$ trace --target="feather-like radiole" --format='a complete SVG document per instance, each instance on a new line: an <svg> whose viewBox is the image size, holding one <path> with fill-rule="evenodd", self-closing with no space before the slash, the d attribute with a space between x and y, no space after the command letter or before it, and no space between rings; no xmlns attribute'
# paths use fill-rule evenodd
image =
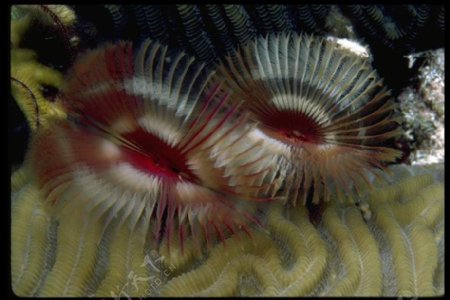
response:
<svg viewBox="0 0 450 300"><path fill-rule="evenodd" d="M214 235L223 240L227 233L242 229L247 231L247 224L258 221L252 215L252 206L239 198L260 201L261 189L271 188L262 184L270 174L271 157L261 151L258 143L251 144L243 138L253 127L247 120L247 114L239 112L239 105L227 102L229 95L218 85L211 81L212 73L202 65L196 65L193 59L183 54L173 56L167 55L167 48L148 39L134 55L130 42L111 45L92 51L79 60L72 69L67 88L61 97L68 114L68 120L55 121L51 130L39 132L32 142L29 158L44 195L55 211L80 207L90 216L103 222L104 229L113 221L137 229L150 228L158 242L164 236L169 239L176 237L182 245L187 234L197 237L203 233L208 241Z"/></svg>
<svg viewBox="0 0 450 300"><path fill-rule="evenodd" d="M270 151L287 160L280 160L278 177L285 181L283 190L287 200L307 202L308 192L313 192L313 204L328 199L335 191L341 200L345 195L369 185L367 178L373 172L374 168L383 169L386 163L393 162L400 156L400 152L387 146L390 141L398 135L398 118L394 114L395 105L367 58L350 50L333 39L302 35L282 33L260 38L239 49L235 55L228 56L219 67L218 76L226 79L228 87L233 91L232 98L237 101L244 101L245 105L259 125L250 135L254 139L263 140Z"/></svg>
<svg viewBox="0 0 450 300"><path fill-rule="evenodd" d="M204 61L212 61L214 58L214 48L209 37L208 33L204 29L204 23L202 18L200 12L199 8L193 5L177 5L176 7L178 15L183 26L181 27L186 45L190 48L196 53L199 60ZM192 21L196 19L196 22Z"/></svg>
<svg viewBox="0 0 450 300"><path fill-rule="evenodd" d="M430 31L429 27L427 30L427 23L431 24L432 17L432 13L439 10L439 6L423 5L388 5L384 6L378 5L350 5L344 7L348 15L353 21L354 26L357 31L363 31L368 42L372 41L378 43L382 46L392 49L404 49L417 48L418 41L423 39L423 33ZM436 25L439 22L434 21ZM416 46L411 45L416 44Z"/></svg>

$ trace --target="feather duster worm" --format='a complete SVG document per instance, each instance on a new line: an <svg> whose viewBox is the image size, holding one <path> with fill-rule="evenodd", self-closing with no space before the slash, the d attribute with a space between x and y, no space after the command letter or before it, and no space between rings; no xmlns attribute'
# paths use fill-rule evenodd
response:
<svg viewBox="0 0 450 300"><path fill-rule="evenodd" d="M101 220L106 228L112 221L134 228L150 228L158 242L163 234L169 239L177 237L182 244L187 234L197 236L202 233L209 239L214 233L223 240L226 230L233 232L240 228L246 231L248 223L256 220L248 210L247 204L233 196L258 201L261 189L271 189L261 184L269 176L272 157L265 155L258 143L252 144L242 138L253 128L247 121L247 115L239 112L239 105L227 103L229 95L222 90L220 84L211 83L212 73L183 54L172 56L167 54L167 48L148 40L134 54L130 43L107 46L90 52L77 62L72 69L67 88L62 95L62 102L68 113L68 120L55 121L51 130L39 132L33 141L29 157L38 181L48 202L57 211L80 208L96 220Z"/></svg>
<svg viewBox="0 0 450 300"><path fill-rule="evenodd" d="M257 39L227 58L219 67L218 77L226 79L227 84L233 92L232 98L237 101L245 101L245 106L252 114L252 118L261 124L250 134L252 138L265 140L271 152L287 159L280 163L278 176L284 177L284 195L295 203L301 197L304 204L308 197L308 193L313 192L313 203L319 203L323 199L328 200L330 194L336 192L340 199L355 189L356 191L368 182L367 178L374 168L383 169L386 163L392 162L400 156L401 152L384 146L398 134L398 118L393 115L395 104L388 96L388 92L371 66L367 58L349 50L335 40L310 36L284 33L271 35Z"/></svg>

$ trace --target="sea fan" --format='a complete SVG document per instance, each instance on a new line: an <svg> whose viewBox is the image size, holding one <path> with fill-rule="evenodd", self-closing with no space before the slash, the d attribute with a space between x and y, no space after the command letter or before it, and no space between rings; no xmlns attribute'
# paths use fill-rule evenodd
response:
<svg viewBox="0 0 450 300"><path fill-rule="evenodd" d="M234 92L232 98L237 102L244 101L254 120L260 122L260 126L251 133L250 137L256 140L263 139L272 152L281 157L287 157L286 161L280 163L278 176L284 177L284 186L285 196L295 201L300 197L306 202L309 191L313 192L313 203L318 203L323 197L326 201L335 190L341 200L355 188L356 192L367 184L367 178L374 168L383 169L386 163L393 162L400 156L400 151L386 147L392 139L398 135L398 118L393 115L395 106L386 89L371 66L362 48L350 43L335 39L293 34L273 34L263 38L257 39L227 58L219 68L218 77L227 79L227 84Z"/></svg>
<svg viewBox="0 0 450 300"><path fill-rule="evenodd" d="M226 235L225 229L232 233L240 228L247 230L248 223L256 220L247 209L246 201L240 201L236 196L250 200L266 200L259 198L261 190L271 188L262 184L266 176L270 176L271 157L264 153L258 143L250 143L243 138L253 127L247 121L247 115L239 112L239 105L227 103L229 95L222 90L220 84L211 82L212 73L183 54L171 56L166 48L148 39L134 55L130 42L111 45L89 52L74 65L68 85L61 98L68 113L68 120L55 120L51 130L41 130L33 139L29 156L36 178L42 189L44 196L58 214L63 210L84 211L87 219L101 220L105 229L111 222L125 224L131 228L150 228L159 242L162 232L169 240L177 234L181 244L188 233L198 237L201 232L209 239L214 233L222 240Z"/></svg>

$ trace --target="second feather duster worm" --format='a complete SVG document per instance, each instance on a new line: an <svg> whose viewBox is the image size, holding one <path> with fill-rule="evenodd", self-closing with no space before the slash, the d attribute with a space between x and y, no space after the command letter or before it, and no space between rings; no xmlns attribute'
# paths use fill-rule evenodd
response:
<svg viewBox="0 0 450 300"><path fill-rule="evenodd" d="M306 202L310 193L314 204L329 198L335 191L341 200L345 195L359 190L367 184L367 178L374 168L383 169L387 163L394 162L402 153L390 147L391 142L399 134L398 119L394 114L395 104L389 97L389 93L371 66L367 57L334 39L285 33L269 35L251 42L226 58L219 67L219 76L227 79L227 86L234 91L232 98L237 102L244 101L244 106L251 112L252 118L260 124L250 135L255 140L264 140L267 148L275 155L285 158L279 161L279 170L278 177L283 180L282 189L286 200Z"/></svg>

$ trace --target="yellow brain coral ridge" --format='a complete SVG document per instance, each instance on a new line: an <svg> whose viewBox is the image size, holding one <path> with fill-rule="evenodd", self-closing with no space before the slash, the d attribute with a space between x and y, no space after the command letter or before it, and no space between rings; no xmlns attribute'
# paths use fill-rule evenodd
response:
<svg viewBox="0 0 450 300"><path fill-rule="evenodd" d="M30 176L29 169L24 166L14 171L11 177L11 189L12 193L14 193L21 189L26 185L29 180L30 182Z"/></svg>
<svg viewBox="0 0 450 300"><path fill-rule="evenodd" d="M422 188L427 186L433 182L433 176L430 174L421 174L414 177L408 178L399 182L394 185L389 186L378 189L370 195L368 201L372 203L377 203L389 201L398 201L405 198L409 198L413 196L416 192Z"/></svg>
<svg viewBox="0 0 450 300"><path fill-rule="evenodd" d="M89 218L85 219L83 208L72 206L66 213L60 216L58 230L58 241L55 254L56 258L55 263L52 268L41 291L41 295L46 296L73 296L86 294L86 287L90 274L92 274L96 256L97 245L101 238L101 224L90 222Z"/></svg>
<svg viewBox="0 0 450 300"><path fill-rule="evenodd" d="M65 117L65 113L55 104L53 104L44 98L41 91L41 86L45 84L60 89L63 85L63 75L52 69L42 65L34 61L30 61L26 63L15 64L13 59L11 69L11 77L13 78L11 82L11 91L13 96L26 117L29 125L35 131L39 125L47 126L47 120L51 117Z"/></svg>
<svg viewBox="0 0 450 300"><path fill-rule="evenodd" d="M46 126L48 118L54 117L61 118L65 118L65 112L57 105L44 98L42 91L42 86L46 85L60 89L64 86L64 82L63 75L56 70L38 63L36 53L28 49L18 48L23 35L29 27L32 19L28 14L26 17L11 21L11 92L18 105L25 115L29 125L32 130L36 130L39 125Z"/></svg>
<svg viewBox="0 0 450 300"><path fill-rule="evenodd" d="M351 208L339 209L336 207L330 207L324 212L323 219L325 230L329 232L336 245L336 252L340 259L344 270L340 271L321 294L336 296L353 295L369 296L381 294L382 284L381 262L378 248L375 241L357 208Z"/></svg>
<svg viewBox="0 0 450 300"><path fill-rule="evenodd" d="M25 184L18 192L13 194L12 199L12 224L11 233L12 237L11 246L12 287L18 295L34 295L39 285L42 278L45 274L46 265L45 253L49 251L48 247L50 238L49 231L51 224L51 217L44 211L40 201L36 201L39 197L39 191L31 184Z"/></svg>
<svg viewBox="0 0 450 300"><path fill-rule="evenodd" d="M14 48L18 47L23 35L27 30L30 26L31 18L30 16L21 16L17 19L13 19L11 23L11 29L10 33L11 43L12 47ZM12 11L12 16L14 16L14 12L18 11L17 10L13 8ZM22 13L19 14L22 15Z"/></svg>
<svg viewBox="0 0 450 300"><path fill-rule="evenodd" d="M76 18L75 12L69 6L63 5L13 5L12 10L13 20L22 15L27 15L31 16L39 21L53 26L57 25L55 21L57 19L60 24L66 26L71 26L75 24Z"/></svg>
<svg viewBox="0 0 450 300"><path fill-rule="evenodd" d="M159 250L159 255L164 258L165 265L173 266L172 275L176 276L181 274L191 267L193 263L200 261L204 258L205 254L201 251L200 247L200 243L195 242L194 239L189 239L184 242L183 251L180 248L180 242L178 236L173 236L170 242L170 246L168 245L169 241L165 238L162 242L162 244Z"/></svg>
<svg viewBox="0 0 450 300"><path fill-rule="evenodd" d="M417 296L438 295L444 293L443 268L444 247L443 218L443 166L427 168L414 167L394 168L389 184L379 184L359 201L367 203L371 216L367 217L353 205L329 205L324 211L319 225L313 225L304 206L287 209L278 204L269 204L265 216L265 229L253 228L251 238L242 233L230 238L201 255L196 255L196 243L188 239L182 255L175 238L171 243L169 253L166 240L158 252L154 250L154 243L140 232L147 232L141 223L132 228L112 222L106 230L99 219L86 217L82 207L72 206L63 210L64 215L52 216L42 207L39 193L25 167L15 172L12 177L12 280L15 293L22 296L79 296L94 295L99 297L134 296L241 296L251 295L270 296L328 295L361 296Z"/></svg>
<svg viewBox="0 0 450 300"><path fill-rule="evenodd" d="M425 295L433 295L432 278L437 262L437 246L430 229L419 223L411 225L403 229L391 211L386 207L378 209L375 213L376 223L383 232L387 240L388 246L392 255L393 267L395 273L396 283L394 295L408 296Z"/></svg>
<svg viewBox="0 0 450 300"><path fill-rule="evenodd" d="M110 249L109 260L109 266L106 275L94 294L102 296L109 295L107 296L122 295L139 296L150 287L149 280L143 281L139 281L134 285L124 283L128 282L129 277L137 276L140 278L150 278L150 272L145 266L141 266L145 259L144 246L144 240L141 232L134 232L125 226L122 226L116 233L112 240Z"/></svg>
<svg viewBox="0 0 450 300"><path fill-rule="evenodd" d="M281 207L274 207L269 214L269 225L272 238L277 239L282 249L273 257L274 259L268 262L269 269L273 270L279 282L285 288L280 290L280 294L288 296L292 295L307 294L311 293L313 289L320 281L323 278L326 265L326 261L329 254L324 243L312 224L308 220L306 209L303 206L291 212L291 221L283 218L282 214ZM286 250L289 251L294 261L292 265L283 267L280 258Z"/></svg>
<svg viewBox="0 0 450 300"><path fill-rule="evenodd" d="M225 245L219 246L211 253L210 257L199 269L176 278L169 282L162 290L162 295L192 295L203 296L212 295L219 296L240 295L243 287L239 287L240 281L238 279L241 274L251 272L261 284L270 283L269 285L262 285L259 291L264 295L291 295L306 294L318 284L323 276L326 263L327 252L324 243L312 226L307 220L305 208L301 207L301 211L296 213L299 227L281 216L281 206L276 206L269 212L270 236L263 232L255 231L252 239L242 240L245 236L241 236L239 240L235 239L227 240ZM277 244L289 251L294 259L292 265L284 267ZM247 271L242 269L248 267ZM278 241L273 240L274 236ZM242 252L246 253L243 257ZM191 285L187 284L196 282Z"/></svg>
<svg viewBox="0 0 450 300"><path fill-rule="evenodd" d="M51 25L55 25L55 20L48 14L53 14L58 20L61 24L65 26L70 26L75 24L76 18L75 12L69 7L65 5L41 5L39 9L36 9L36 14L40 21L49 23ZM46 9L49 13L44 13Z"/></svg>

